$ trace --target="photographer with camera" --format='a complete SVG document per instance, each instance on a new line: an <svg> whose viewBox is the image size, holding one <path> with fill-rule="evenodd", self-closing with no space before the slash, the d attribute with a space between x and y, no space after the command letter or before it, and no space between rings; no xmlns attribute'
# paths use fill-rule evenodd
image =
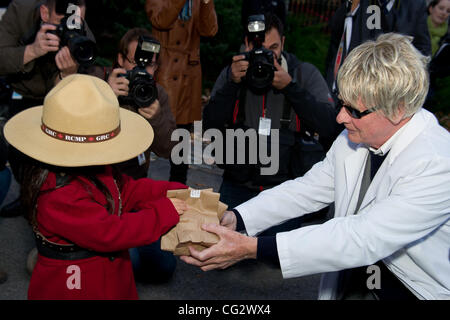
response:
<svg viewBox="0 0 450 320"><path fill-rule="evenodd" d="M121 164L122 171L135 179L147 177L150 160L150 152L152 151L159 156L165 158L169 158L174 142L169 138L176 127L175 121L170 108L168 96L163 87L156 83L154 79L160 64L160 44L145 28L134 28L127 31L120 40L115 68L110 69L106 68L99 74L108 82L118 98L120 106L138 113L143 117L148 120L154 130L155 137L150 149L140 156L125 163Z"/></svg>
<svg viewBox="0 0 450 320"><path fill-rule="evenodd" d="M124 173L135 179L147 177L150 161L150 155L152 151L160 157L169 158L174 143L170 138L173 131L176 127L175 120L171 112L168 96L163 87L156 83L154 79L160 65L160 44L145 28L134 28L127 31L119 42L117 61L114 68L96 68L91 74L107 81L118 98L120 106L137 113L149 121L154 131L154 138L151 147L137 157L118 164L118 168ZM138 281L155 283L167 281L172 275L176 266L176 260L173 255L160 249L160 240L152 244L130 250L130 255L132 260L135 277Z"/></svg>
<svg viewBox="0 0 450 320"><path fill-rule="evenodd" d="M303 175L314 163L324 158L326 148L318 142L317 137L332 139L335 131L336 113L327 85L317 68L310 64L300 61L292 54L283 51L284 41L283 26L278 17L270 13L249 17L248 31L245 38L246 52L232 57L232 63L221 72L213 88L210 102L206 105L203 115L204 129L215 128L221 130L228 128L252 129L259 133L273 129L280 129L280 140L275 142L280 146L279 171L274 175L260 175L260 165L249 164L249 157L246 157L247 164L225 164L222 184L220 190L222 201L232 208L255 196L261 191L272 187L295 176ZM250 147L247 142L246 149L247 154ZM298 226L296 222L289 228ZM289 149L283 152L284 145ZM296 148L300 153L292 151Z"/></svg>
<svg viewBox="0 0 450 320"><path fill-rule="evenodd" d="M62 78L78 72L80 64L92 62L95 51L94 37L83 20L86 8L84 0L14 0L9 5L0 22L0 76L6 76L8 82L14 91L9 111L8 118L30 107L42 105L45 96ZM21 153L9 146L9 160L15 179L20 183L20 173ZM0 215L9 217L21 214L20 203L18 199L2 208Z"/></svg>
<svg viewBox="0 0 450 320"><path fill-rule="evenodd" d="M86 24L82 22L86 9L84 0L69 1L65 0L48 0L44 1L30 0L16 0L11 2L0 23L0 75L8 76L8 80L16 93L13 100L22 100L14 104L12 114L17 113L31 106L42 104L43 99L53 86L66 76L72 74L77 73L80 63L90 62L94 59L95 44L93 36Z"/></svg>

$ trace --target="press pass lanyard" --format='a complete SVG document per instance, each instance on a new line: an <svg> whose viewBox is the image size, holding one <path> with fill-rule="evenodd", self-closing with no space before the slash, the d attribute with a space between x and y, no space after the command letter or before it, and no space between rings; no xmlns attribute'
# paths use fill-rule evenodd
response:
<svg viewBox="0 0 450 320"><path fill-rule="evenodd" d="M268 136L270 136L271 123L271 119L270 118L266 118L266 107L265 103L266 99L266 94L263 95L262 113L262 117L260 117L259 121L259 125L258 134Z"/></svg>

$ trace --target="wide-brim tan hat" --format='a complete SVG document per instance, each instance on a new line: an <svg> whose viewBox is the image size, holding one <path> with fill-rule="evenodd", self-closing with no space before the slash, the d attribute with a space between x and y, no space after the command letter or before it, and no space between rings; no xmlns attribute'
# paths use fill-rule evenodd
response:
<svg viewBox="0 0 450 320"><path fill-rule="evenodd" d="M74 167L112 164L122 162L133 158L148 149L153 140L154 134L151 125L139 114L119 107L118 101L110 86L105 81L92 76L76 74L65 78L49 92L45 98L43 106L32 107L17 114L7 122L4 128L4 134L6 139L10 144L23 153L41 162L57 166Z"/></svg>

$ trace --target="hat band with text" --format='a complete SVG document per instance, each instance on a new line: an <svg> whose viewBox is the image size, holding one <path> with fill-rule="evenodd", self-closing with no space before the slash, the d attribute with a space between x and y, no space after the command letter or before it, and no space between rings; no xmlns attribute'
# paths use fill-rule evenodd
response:
<svg viewBox="0 0 450 320"><path fill-rule="evenodd" d="M120 132L120 125L114 130L106 133L94 135L74 135L67 133L60 132L56 130L50 128L43 123L42 122L41 128L44 133L51 137L61 141L81 143L91 143L102 142L110 140L117 136Z"/></svg>

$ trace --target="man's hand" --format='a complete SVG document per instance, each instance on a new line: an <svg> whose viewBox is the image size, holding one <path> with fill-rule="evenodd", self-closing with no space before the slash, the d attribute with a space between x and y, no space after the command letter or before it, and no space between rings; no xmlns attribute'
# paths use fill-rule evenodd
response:
<svg viewBox="0 0 450 320"><path fill-rule="evenodd" d="M198 251L189 246L191 256L181 256L180 258L186 263L201 267L202 271L207 271L215 269L224 269L244 259L256 259L257 249L257 238L249 237L228 229L228 228L214 224L207 224L202 226L203 230L217 234L220 239L218 243L202 251Z"/></svg>
<svg viewBox="0 0 450 320"><path fill-rule="evenodd" d="M34 42L31 44L26 46L25 50L24 59L24 65L31 61L44 55L50 52L55 52L59 50L59 45L60 41L59 37L53 34L47 32L51 30L56 30L56 26L51 24L43 24L40 29L36 35Z"/></svg>
<svg viewBox="0 0 450 320"><path fill-rule="evenodd" d="M245 77L249 64L249 62L243 59L246 57L243 55L236 55L238 56L233 56L232 60L231 69L231 76L232 80L236 83L240 83L241 82L243 77Z"/></svg>
<svg viewBox="0 0 450 320"><path fill-rule="evenodd" d="M109 76L107 81L109 85L110 85L117 97L121 95L123 96L127 96L129 91L129 80L124 77L119 77L120 74L124 74L128 71L122 68L115 68L117 69L113 69L113 70Z"/></svg>
<svg viewBox="0 0 450 320"><path fill-rule="evenodd" d="M60 71L60 75L62 79L63 78L69 75L77 73L79 65L78 64L73 58L68 47L66 46L62 48L61 48L55 57L55 61L57 66Z"/></svg>
<svg viewBox="0 0 450 320"><path fill-rule="evenodd" d="M272 84L276 89L280 90L286 87L292 81L292 77L281 67L275 57L274 58L274 65L276 69L274 73L274 78Z"/></svg>
<svg viewBox="0 0 450 320"><path fill-rule="evenodd" d="M236 216L234 212L232 211L225 211L220 222L220 225L225 227L233 231L235 231L236 230L237 222Z"/></svg>
<svg viewBox="0 0 450 320"><path fill-rule="evenodd" d="M150 106L141 108L138 109L138 113L146 119L149 120L153 118L159 113L161 108L158 100L155 100Z"/></svg>

